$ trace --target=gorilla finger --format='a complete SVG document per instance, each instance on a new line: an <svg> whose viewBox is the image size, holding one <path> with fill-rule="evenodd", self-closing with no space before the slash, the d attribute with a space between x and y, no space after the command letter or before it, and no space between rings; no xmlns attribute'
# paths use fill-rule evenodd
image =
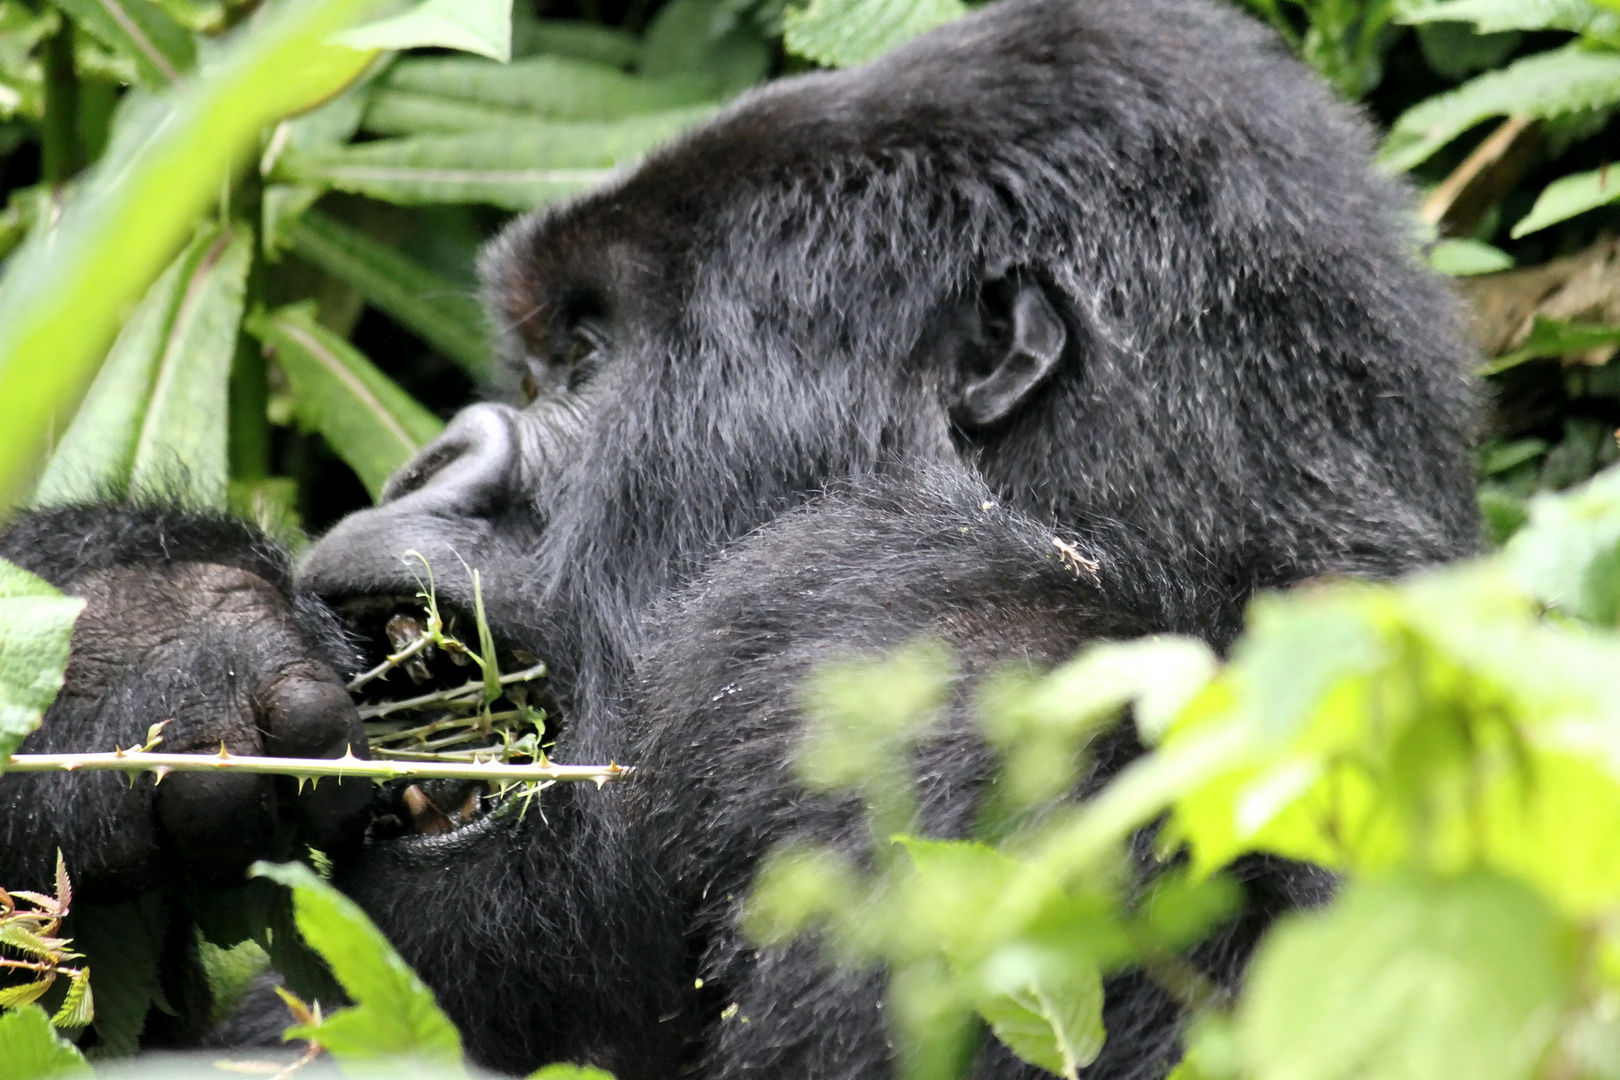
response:
<svg viewBox="0 0 1620 1080"><path fill-rule="evenodd" d="M272 853L278 820L274 780L269 776L222 772L176 774L165 778L156 788L155 809L169 846L193 875L208 884L225 885L240 883L251 863Z"/></svg>
<svg viewBox="0 0 1620 1080"><path fill-rule="evenodd" d="M335 758L351 752L358 757L368 756L363 723L345 688L332 675L288 674L273 681L261 697L267 735L266 752L275 756ZM352 848L361 839L369 814L372 791L370 779L358 778L299 783L291 778L281 778L277 785L284 805L289 806L304 841L330 854Z"/></svg>

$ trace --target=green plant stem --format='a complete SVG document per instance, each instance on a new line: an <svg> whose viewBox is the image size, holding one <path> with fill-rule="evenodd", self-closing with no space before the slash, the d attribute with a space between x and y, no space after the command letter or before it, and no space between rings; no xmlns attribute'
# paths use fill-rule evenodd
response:
<svg viewBox="0 0 1620 1080"><path fill-rule="evenodd" d="M42 171L45 181L54 187L60 186L76 174L83 164L78 130L79 112L78 80L74 60L74 26L65 16L58 31L47 39L41 52L44 86L44 113L41 128Z"/></svg>
<svg viewBox="0 0 1620 1080"><path fill-rule="evenodd" d="M483 694L486 690L484 681L469 682L458 688L436 692L414 698L361 707L359 711L362 720L375 720L399 711L413 710L440 704L454 703ZM499 685L504 686L515 683L532 681L543 677L548 673L544 662L521 671L499 677Z"/></svg>
<svg viewBox="0 0 1620 1080"><path fill-rule="evenodd" d="M107 753L13 755L0 764L0 774L15 772L113 771L131 773L157 771L160 778L169 772L230 771L317 779L323 777L389 779L462 779L522 781L590 781L601 785L620 778L633 770L613 763L605 765L511 764L500 763L373 761L348 756L336 759L303 759L229 754L223 751L214 755L166 753L132 750Z"/></svg>

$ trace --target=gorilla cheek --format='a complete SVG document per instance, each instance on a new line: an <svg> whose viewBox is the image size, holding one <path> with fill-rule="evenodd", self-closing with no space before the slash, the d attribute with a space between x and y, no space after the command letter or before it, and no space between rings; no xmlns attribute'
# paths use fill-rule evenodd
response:
<svg viewBox="0 0 1620 1080"><path fill-rule="evenodd" d="M154 807L171 849L194 874L208 884L225 885L240 884L250 863L271 851L277 822L274 778L269 776L225 773L187 773L170 776L157 786Z"/></svg>

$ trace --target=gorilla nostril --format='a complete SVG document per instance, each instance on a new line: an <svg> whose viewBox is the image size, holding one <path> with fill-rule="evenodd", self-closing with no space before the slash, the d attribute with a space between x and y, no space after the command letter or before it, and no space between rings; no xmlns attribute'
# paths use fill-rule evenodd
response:
<svg viewBox="0 0 1620 1080"><path fill-rule="evenodd" d="M476 405L460 412L441 436L427 446L393 476L384 487L381 501L385 504L408 500L424 503L423 509L462 514L482 514L496 507L505 496L515 469L517 442L512 429L511 409L495 405Z"/></svg>

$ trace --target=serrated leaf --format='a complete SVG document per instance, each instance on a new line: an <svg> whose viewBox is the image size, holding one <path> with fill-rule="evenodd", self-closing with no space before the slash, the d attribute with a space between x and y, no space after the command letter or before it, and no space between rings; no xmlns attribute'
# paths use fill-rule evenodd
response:
<svg viewBox="0 0 1620 1080"><path fill-rule="evenodd" d="M246 277L252 255L251 237L243 230L204 233L185 250L147 294L121 333L78 414L50 460L34 496L36 505L54 505L149 492L204 507L223 507L226 488L226 402L229 371L242 312Z"/></svg>
<svg viewBox="0 0 1620 1080"><path fill-rule="evenodd" d="M37 728L43 715L62 686L74 622L85 605L82 599L66 597L41 579L0 558L0 772L4 772L4 762L29 733Z"/></svg>
<svg viewBox="0 0 1620 1080"><path fill-rule="evenodd" d="M0 922L0 945L6 945L34 959L48 959L54 954L51 946L37 934L18 924L9 922Z"/></svg>
<svg viewBox="0 0 1620 1080"><path fill-rule="evenodd" d="M7 1080L53 1080L58 1077L89 1076L90 1070L82 1055L72 1044L58 1035L44 1011L34 1004L0 1014L0 1061L5 1063Z"/></svg>
<svg viewBox="0 0 1620 1080"><path fill-rule="evenodd" d="M328 186L395 203L484 203L515 210L528 209L602 183L658 145L708 117L708 108L642 116L612 124L535 123L509 126L462 136L433 136L375 141L322 153L287 153L277 168L278 179Z"/></svg>
<svg viewBox="0 0 1620 1080"><path fill-rule="evenodd" d="M1327 911L1292 918L1261 944L1237 1016L1239 1041L1249 1074L1260 1080L1349 1080L1356 1077L1417 1080L1450 1075L1479 1080L1516 1080L1531 1075L1555 1032L1574 983L1573 934L1535 893L1515 883L1478 872L1453 880L1404 877L1377 883L1353 883Z"/></svg>
<svg viewBox="0 0 1620 1080"><path fill-rule="evenodd" d="M1102 1016L1104 993L1100 971L1078 964L1037 966L1004 956L992 959L983 978L989 989L975 998L975 1008L990 1025L995 1036L1024 1060L1071 1080L1078 1080L1079 1070L1096 1059L1104 1044L1105 1034Z"/></svg>
<svg viewBox="0 0 1620 1080"><path fill-rule="evenodd" d="M317 323L312 304L302 304L252 316L246 324L249 331L273 351L293 390L295 411L301 422L322 435L340 457L352 467L375 499L379 497L385 480L414 453L443 430L443 424L348 343Z"/></svg>
<svg viewBox="0 0 1620 1080"><path fill-rule="evenodd" d="M377 82L369 124L376 123L391 94L413 95L406 102L425 98L507 111L521 118L558 120L605 121L684 108L713 101L717 93L707 81L689 75L658 79L627 74L615 67L588 61L541 55L504 65L465 58L402 59Z"/></svg>
<svg viewBox="0 0 1620 1080"><path fill-rule="evenodd" d="M958 0L812 0L804 8L790 10L785 18L784 46L791 52L830 67L850 67L870 61L911 38L964 15L968 8Z"/></svg>
<svg viewBox="0 0 1620 1080"><path fill-rule="evenodd" d="M267 877L292 889L297 927L307 943L323 957L355 1006L332 1013L317 1028L299 1031L296 1037L313 1038L340 1060L408 1055L446 1066L446 1076L458 1074L462 1053L459 1034L434 1001L432 993L399 957L376 927L354 903L302 864L271 864L260 862L251 871L254 876Z"/></svg>
<svg viewBox="0 0 1620 1080"><path fill-rule="evenodd" d="M82 905L73 909L74 946L85 955L95 1004L93 1023L99 1052L123 1057L138 1052L147 1014L152 1006L168 1007L160 982L159 968L169 913L163 897L153 894L139 900L116 905Z"/></svg>
<svg viewBox="0 0 1620 1080"><path fill-rule="evenodd" d="M144 86L159 88L169 85L193 68L196 61L196 47L191 34L163 9L148 0L52 0L66 13L98 40L133 63Z"/></svg>
<svg viewBox="0 0 1620 1080"><path fill-rule="evenodd" d="M473 296L380 242L325 215L310 210L290 228L288 238L296 252L309 263L351 284L367 302L383 311L451 359L475 380L485 380L493 373L494 353L483 308Z"/></svg>
<svg viewBox="0 0 1620 1080"><path fill-rule="evenodd" d="M422 47L443 47L481 55L503 62L510 60L512 39L512 0L424 0L410 11L337 34L333 40L356 49L397 50Z"/></svg>
<svg viewBox="0 0 1620 1080"><path fill-rule="evenodd" d="M90 1024L94 1018L94 1000L90 982L90 972L88 968L82 968L71 978L65 999L51 1018L52 1025L63 1028L81 1028Z"/></svg>
<svg viewBox="0 0 1620 1080"><path fill-rule="evenodd" d="M1594 171L1566 176L1552 182L1538 196L1529 213L1512 227L1511 236L1516 239L1591 210L1620 200L1620 175L1612 175L1608 166Z"/></svg>
<svg viewBox="0 0 1620 1080"><path fill-rule="evenodd" d="M1412 7L1399 13L1398 21L1415 24L1445 22L1471 23L1482 34L1516 30L1557 30L1586 34L1601 38L1612 38L1620 34L1620 17L1584 0L1447 0Z"/></svg>
<svg viewBox="0 0 1620 1080"><path fill-rule="evenodd" d="M0 989L0 1008L17 1008L35 1002L54 985L54 978L31 983L26 983Z"/></svg>
<svg viewBox="0 0 1620 1080"><path fill-rule="evenodd" d="M1396 121L1379 155L1380 163L1394 170L1407 170L1423 162L1443 146L1477 124L1492 117L1510 115L1548 119L1620 103L1620 54L1573 45L1527 57L1497 71L1486 73L1449 92L1433 96L1403 113Z"/></svg>

